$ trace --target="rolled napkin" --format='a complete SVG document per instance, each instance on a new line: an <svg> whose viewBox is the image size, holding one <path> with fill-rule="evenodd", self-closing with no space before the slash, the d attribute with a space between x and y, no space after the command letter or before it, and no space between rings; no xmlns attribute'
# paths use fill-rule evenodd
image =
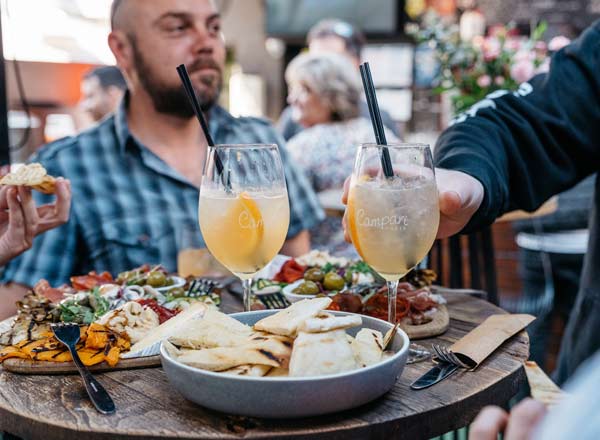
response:
<svg viewBox="0 0 600 440"><path fill-rule="evenodd" d="M503 314L501 315L493 315L489 317L481 324L451 346L449 350L456 355L462 361L474 369L493 352L505 341L529 325L536 317L526 314Z"/></svg>

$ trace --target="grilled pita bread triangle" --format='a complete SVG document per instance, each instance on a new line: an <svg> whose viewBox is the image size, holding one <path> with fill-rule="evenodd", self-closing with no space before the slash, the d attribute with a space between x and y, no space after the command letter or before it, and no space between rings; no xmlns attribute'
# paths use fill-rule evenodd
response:
<svg viewBox="0 0 600 440"><path fill-rule="evenodd" d="M329 315L326 316L320 315L315 317L306 319L299 327L298 330L309 333L325 332L333 330L346 329L362 325L362 318L358 315L337 316Z"/></svg>
<svg viewBox="0 0 600 440"><path fill-rule="evenodd" d="M383 337L380 331L364 328L359 331L351 345L355 357L359 366L365 367L377 363L381 361L383 352L382 348L383 344Z"/></svg>
<svg viewBox="0 0 600 440"><path fill-rule="evenodd" d="M310 333L300 332L295 341L290 362L289 373L290 376L312 376L329 375L351 370L358 368L354 355L347 338L345 330L334 330L334 331L322 333Z"/></svg>
<svg viewBox="0 0 600 440"><path fill-rule="evenodd" d="M292 336L296 334L299 326L307 319L315 316L330 305L332 301L330 298L323 297L323 298L306 299L292 304L291 306L257 322L254 326L254 329L286 336Z"/></svg>

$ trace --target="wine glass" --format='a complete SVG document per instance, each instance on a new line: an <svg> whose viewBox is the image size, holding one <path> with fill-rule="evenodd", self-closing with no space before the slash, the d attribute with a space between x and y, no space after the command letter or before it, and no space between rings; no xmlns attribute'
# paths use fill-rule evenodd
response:
<svg viewBox="0 0 600 440"><path fill-rule="evenodd" d="M362 144L358 149L350 189L348 204L348 227L353 244L363 260L386 280L388 289L388 322L397 323L396 310L397 288L400 279L413 268L426 256L434 242L438 230L439 216L438 195L432 158L429 146L421 144L391 144L386 146L373 144ZM388 177L384 174L382 165L385 149L388 151L394 176Z"/></svg>
<svg viewBox="0 0 600 440"><path fill-rule="evenodd" d="M252 277L269 263L280 250L285 240L289 225L289 202L282 163L277 145L271 144L240 144L209 146L201 184L199 203L199 218L200 228L207 247L215 258L242 281L244 309L250 311Z"/></svg>

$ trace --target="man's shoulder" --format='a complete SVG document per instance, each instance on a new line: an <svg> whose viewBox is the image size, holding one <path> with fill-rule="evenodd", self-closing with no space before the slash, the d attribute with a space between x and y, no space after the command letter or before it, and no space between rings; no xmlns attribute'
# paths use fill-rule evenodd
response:
<svg viewBox="0 0 600 440"><path fill-rule="evenodd" d="M76 157L75 155L83 152L88 149L93 148L100 143L101 136L106 136L106 132L111 130L114 125L112 118L108 118L100 123L73 136L66 137L49 143L39 148L36 153L32 156L31 160L43 162L51 161L64 156Z"/></svg>
<svg viewBox="0 0 600 440"><path fill-rule="evenodd" d="M262 117L241 116L237 117L232 118L236 121L236 123L242 126L249 126L260 127L265 129L274 130L274 126L273 122L266 118Z"/></svg>
<svg viewBox="0 0 600 440"><path fill-rule="evenodd" d="M64 154L70 154L77 146L77 136L69 136L49 143L39 148L36 152L31 158L32 161L47 161L55 159L58 156Z"/></svg>
<svg viewBox="0 0 600 440"><path fill-rule="evenodd" d="M214 140L218 143L280 143L280 138L271 121L263 117L243 116L235 117L222 108L218 108L216 115L217 123L226 129L221 132L223 137Z"/></svg>
<svg viewBox="0 0 600 440"><path fill-rule="evenodd" d="M215 116L219 124L241 125L244 126L261 126L266 127L273 128L273 123L268 119L263 117L247 116L235 116L230 113L224 108L220 106L216 106L213 111L214 111L213 115Z"/></svg>

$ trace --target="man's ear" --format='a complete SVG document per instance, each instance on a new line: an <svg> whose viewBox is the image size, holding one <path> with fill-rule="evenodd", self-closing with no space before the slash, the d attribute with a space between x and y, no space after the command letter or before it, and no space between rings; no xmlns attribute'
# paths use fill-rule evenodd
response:
<svg viewBox="0 0 600 440"><path fill-rule="evenodd" d="M133 53L130 40L124 32L120 30L113 30L108 36L108 44L116 60L116 63L124 73L129 71L133 65Z"/></svg>

